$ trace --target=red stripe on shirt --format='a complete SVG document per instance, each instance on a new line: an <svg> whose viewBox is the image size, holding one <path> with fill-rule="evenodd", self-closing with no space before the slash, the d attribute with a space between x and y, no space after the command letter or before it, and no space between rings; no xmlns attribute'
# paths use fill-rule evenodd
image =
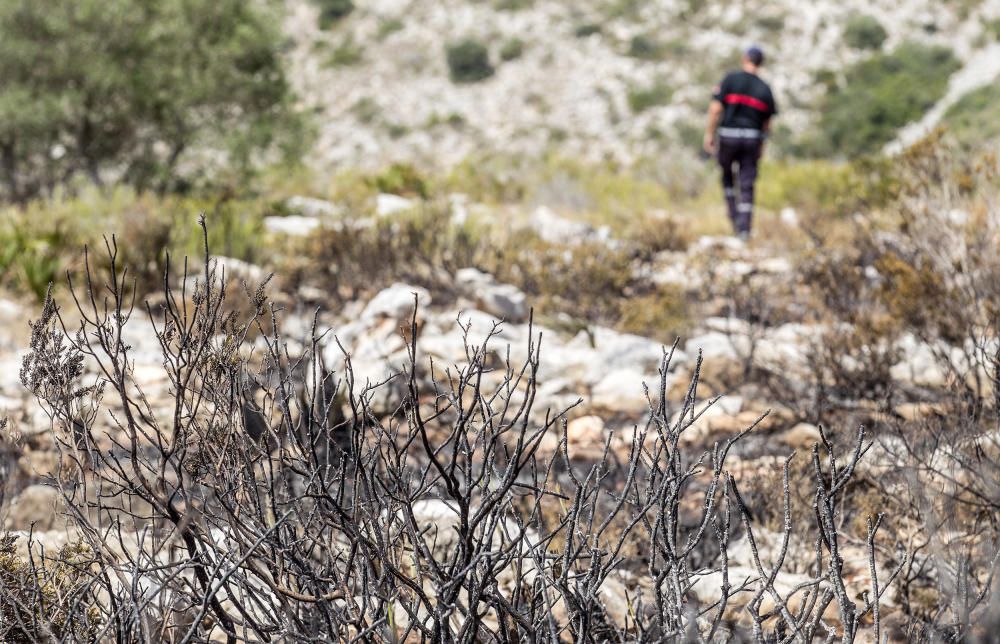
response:
<svg viewBox="0 0 1000 644"><path fill-rule="evenodd" d="M725 103L730 104L740 104L745 105L763 112L770 112L769 106L764 102L751 96L740 94L729 94L725 96Z"/></svg>

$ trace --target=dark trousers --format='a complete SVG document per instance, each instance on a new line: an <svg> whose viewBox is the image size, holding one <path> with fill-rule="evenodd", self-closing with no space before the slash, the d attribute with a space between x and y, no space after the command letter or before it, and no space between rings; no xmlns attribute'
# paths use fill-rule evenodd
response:
<svg viewBox="0 0 1000 644"><path fill-rule="evenodd" d="M722 168L722 182L730 219L736 233L750 233L754 200L754 186L757 175L762 143L760 139L719 138L718 161ZM737 193L735 182L737 172L738 167L739 188Z"/></svg>

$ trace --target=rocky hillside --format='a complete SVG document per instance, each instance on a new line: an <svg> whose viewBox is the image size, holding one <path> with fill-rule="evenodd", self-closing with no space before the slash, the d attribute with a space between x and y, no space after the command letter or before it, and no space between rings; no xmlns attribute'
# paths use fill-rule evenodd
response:
<svg viewBox="0 0 1000 644"><path fill-rule="evenodd" d="M692 151L710 89L722 73L737 64L740 48L751 42L762 43L771 55L766 71L783 109L777 143L803 136L816 126L816 110L830 86L850 65L909 41L946 46L965 68L946 99L950 105L966 92L989 83L997 75L989 47L995 42L1000 1L891 0L828 2L722 2L718 0L588 0L576 3L553 0L374 0L358 2L352 11L336 19L320 19L320 0L289 0L286 27L291 43L292 76L303 101L318 113L319 129L314 155L325 166L372 166L402 160L443 165L490 153L537 156L552 151L577 158L628 160L677 152L679 142ZM468 38L487 46L489 75L478 82L452 82L445 48ZM943 108L929 118L927 126L943 116Z"/></svg>

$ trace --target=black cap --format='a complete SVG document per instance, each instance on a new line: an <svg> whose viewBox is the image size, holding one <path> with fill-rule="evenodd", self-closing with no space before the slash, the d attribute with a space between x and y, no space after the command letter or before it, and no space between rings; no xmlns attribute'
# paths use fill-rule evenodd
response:
<svg viewBox="0 0 1000 644"><path fill-rule="evenodd" d="M764 53L761 47L757 45L752 45L745 51L746 58L752 63L759 66L763 63L765 58Z"/></svg>

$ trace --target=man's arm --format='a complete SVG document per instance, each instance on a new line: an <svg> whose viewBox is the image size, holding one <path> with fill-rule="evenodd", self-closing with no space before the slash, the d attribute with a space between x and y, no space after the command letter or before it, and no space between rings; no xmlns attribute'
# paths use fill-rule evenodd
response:
<svg viewBox="0 0 1000 644"><path fill-rule="evenodd" d="M762 124L761 129L762 135L758 154L758 158L763 157L771 124L771 118L769 118Z"/></svg>
<svg viewBox="0 0 1000 644"><path fill-rule="evenodd" d="M712 100L708 110L706 127L703 142L703 149L709 154L714 154L716 151L716 131L725 106L718 100Z"/></svg>

